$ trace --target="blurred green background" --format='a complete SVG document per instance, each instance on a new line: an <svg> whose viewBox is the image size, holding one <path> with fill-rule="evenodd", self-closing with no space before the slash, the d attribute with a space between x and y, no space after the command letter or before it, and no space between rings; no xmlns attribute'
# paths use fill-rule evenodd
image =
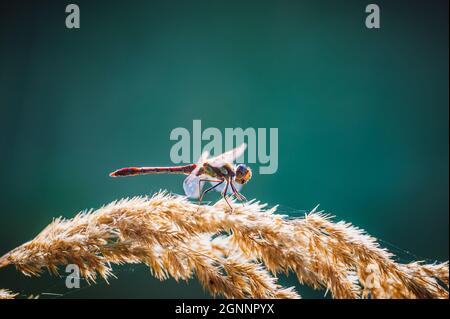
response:
<svg viewBox="0 0 450 319"><path fill-rule="evenodd" d="M201 119L203 127L275 127L279 129L279 171L273 175L256 175L243 192L247 197L298 209L310 209L320 202L322 208L384 240L382 244L400 255L400 260L447 260L449 249L449 188L448 1L375 1L381 8L381 30L368 30L364 25L366 1L86 1L76 0L81 10L81 30L65 29L65 7L70 1L1 1L0 9L0 255L32 238L56 216L68 217L85 208L96 207L121 197L153 193L161 188L182 194L182 176L150 176L111 180L107 172L128 165L170 165L170 131L176 127L192 128L192 119ZM209 297L194 280L179 284L172 280L160 284L144 266L117 267L118 280L71 292L63 297L178 298ZM0 270L0 288L8 288L25 294L45 292L65 292L62 281L47 275L36 279L26 279L11 267ZM323 293L298 286L303 297L322 297ZM295 277L282 278L284 284L296 284Z"/></svg>

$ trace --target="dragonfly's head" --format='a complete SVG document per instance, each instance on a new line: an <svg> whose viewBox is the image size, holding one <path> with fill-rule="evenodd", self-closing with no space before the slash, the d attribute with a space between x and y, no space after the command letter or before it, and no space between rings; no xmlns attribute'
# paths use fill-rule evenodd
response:
<svg viewBox="0 0 450 319"><path fill-rule="evenodd" d="M245 184L250 180L252 176L252 172L250 168L243 164L239 164L238 166L237 164L236 170L235 181L240 184Z"/></svg>

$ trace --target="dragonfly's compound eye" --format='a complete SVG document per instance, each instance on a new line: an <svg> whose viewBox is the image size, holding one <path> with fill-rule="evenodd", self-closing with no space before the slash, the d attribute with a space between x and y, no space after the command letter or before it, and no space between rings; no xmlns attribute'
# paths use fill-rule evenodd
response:
<svg viewBox="0 0 450 319"><path fill-rule="evenodd" d="M236 172L235 181L240 184L244 184L248 182L251 179L252 173L250 168L243 164L239 164L236 168Z"/></svg>

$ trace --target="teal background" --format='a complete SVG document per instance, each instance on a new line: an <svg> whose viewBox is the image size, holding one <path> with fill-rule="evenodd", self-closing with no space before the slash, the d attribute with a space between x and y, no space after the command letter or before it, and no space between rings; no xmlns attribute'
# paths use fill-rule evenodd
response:
<svg viewBox="0 0 450 319"><path fill-rule="evenodd" d="M279 171L273 175L256 175L243 192L247 197L298 209L310 209L320 202L322 208L384 240L382 244L400 255L400 260L448 260L449 241L448 38L448 1L374 1L381 6L381 30L367 30L364 25L366 1L78 1L81 11L81 30L65 29L65 7L70 1L1 1L0 9L0 255L32 238L56 216L68 217L85 208L96 207L121 197L153 193L160 189L182 193L182 176L150 176L122 179L109 179L109 171L128 165L170 165L170 131L176 127L192 128L192 119L201 119L203 127L275 127L279 129ZM170 298L209 297L194 280L178 284L172 280L160 283L142 266L117 267L118 280L71 292L63 297ZM0 270L0 288L8 288L22 293L65 292L62 280L46 275L40 278L26 279L10 267ZM303 297L322 297L323 293L297 286ZM296 284L295 277L281 278L284 284Z"/></svg>

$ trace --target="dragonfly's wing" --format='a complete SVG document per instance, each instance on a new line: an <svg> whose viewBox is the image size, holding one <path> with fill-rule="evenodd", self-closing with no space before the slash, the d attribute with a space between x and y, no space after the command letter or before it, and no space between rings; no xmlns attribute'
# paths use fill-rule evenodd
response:
<svg viewBox="0 0 450 319"><path fill-rule="evenodd" d="M200 155L200 157L197 162L199 164L203 163L207 161L209 157L209 152L210 151L206 150Z"/></svg>
<svg viewBox="0 0 450 319"><path fill-rule="evenodd" d="M232 163L245 152L247 145L246 143L242 143L242 144L234 149L233 149L215 157L208 160L208 162L212 165L216 167L220 167L227 163Z"/></svg>
<svg viewBox="0 0 450 319"><path fill-rule="evenodd" d="M183 183L183 187L186 195L190 198L199 198L201 189L199 188L201 187L203 183L199 184L200 178L200 177L195 174L191 173L191 174L187 176Z"/></svg>
<svg viewBox="0 0 450 319"><path fill-rule="evenodd" d="M226 185L226 182L224 182L221 184L213 189L219 192L223 192L224 189ZM239 192L243 185L242 184L234 183L233 184L238 192ZM233 194L233 191L230 185L227 190L227 194L229 195ZM214 186L218 184L218 182L209 182Z"/></svg>
<svg viewBox="0 0 450 319"><path fill-rule="evenodd" d="M191 174L186 177L183 183L183 187L186 195L190 198L199 198L200 196L201 189L203 185L203 183L199 184L200 178L198 173L204 162L206 162L209 156L209 153L206 149L201 155L199 159L198 158L197 166L191 173Z"/></svg>

